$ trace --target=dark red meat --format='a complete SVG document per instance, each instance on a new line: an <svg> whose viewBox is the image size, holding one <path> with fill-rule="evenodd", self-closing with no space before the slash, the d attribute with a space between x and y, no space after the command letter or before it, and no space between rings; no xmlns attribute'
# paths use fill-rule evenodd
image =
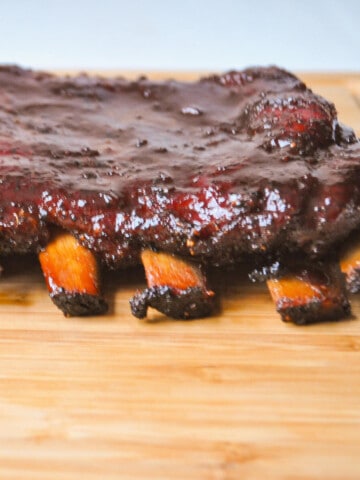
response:
<svg viewBox="0 0 360 480"><path fill-rule="evenodd" d="M137 263L140 249L147 246L191 256L215 265L239 261L249 254L276 255L280 252L301 251L316 257L326 254L331 247L360 225L360 145L353 132L338 123L334 105L314 94L296 76L275 67L251 69L208 77L193 83L170 81L155 83L142 78L137 81L83 76L63 78L13 67L0 67L0 248L3 253L36 251L47 242L49 225L55 224L72 232L109 267L115 268Z"/></svg>

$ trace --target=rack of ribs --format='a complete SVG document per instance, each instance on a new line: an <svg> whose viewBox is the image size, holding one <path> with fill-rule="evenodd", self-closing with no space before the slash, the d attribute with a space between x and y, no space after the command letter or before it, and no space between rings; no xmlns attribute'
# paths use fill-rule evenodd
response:
<svg viewBox="0 0 360 480"><path fill-rule="evenodd" d="M339 123L334 105L312 92L297 76L276 67L251 68L207 77L191 83L173 81L154 82L142 77L135 81L84 75L62 77L12 66L1 66L0 71L0 250L2 255L32 253L38 255L51 298L66 315L89 315L105 313L107 306L102 296L99 269L121 269L143 263L149 287L131 299L131 310L137 317L144 317L149 305L174 318L195 318L211 314L215 295L207 283L206 272L209 267L240 266L242 261L253 262L255 271L261 271L279 312L284 320L302 323L346 317L351 312L347 292L360 288L360 242L355 237L360 225L360 144L353 131Z"/></svg>

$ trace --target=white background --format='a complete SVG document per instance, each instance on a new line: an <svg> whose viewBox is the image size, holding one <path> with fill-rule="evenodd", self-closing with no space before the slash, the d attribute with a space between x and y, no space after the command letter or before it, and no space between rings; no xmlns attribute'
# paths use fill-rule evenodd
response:
<svg viewBox="0 0 360 480"><path fill-rule="evenodd" d="M166 69L220 70L258 64L277 64L293 70L360 70L360 0L304 0L300 1L282 0L269 1L261 0L238 1L234 0L205 0L152 1L78 0L49 1L0 0L0 63L16 63L26 66L49 68Z"/></svg>

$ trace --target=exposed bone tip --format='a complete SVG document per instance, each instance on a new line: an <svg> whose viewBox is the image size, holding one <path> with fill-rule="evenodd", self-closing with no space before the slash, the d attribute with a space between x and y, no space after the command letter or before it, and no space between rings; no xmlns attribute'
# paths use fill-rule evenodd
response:
<svg viewBox="0 0 360 480"><path fill-rule="evenodd" d="M175 319L189 319L205 317L211 314L214 306L213 300L215 293L207 288L205 278L197 266L177 256L163 252L154 252L151 250L147 249L143 251L141 256L143 263L148 284L148 288L136 293L134 297L130 300L131 311L138 318L142 318L146 317L148 307L154 308L168 316Z"/></svg>
<svg viewBox="0 0 360 480"><path fill-rule="evenodd" d="M75 237L68 233L63 231L57 232L39 255L39 259L51 298L57 307L62 310L65 316L83 316L98 315L106 312L108 307L107 304L100 294L100 287L99 270L96 258L93 253L81 245Z"/></svg>

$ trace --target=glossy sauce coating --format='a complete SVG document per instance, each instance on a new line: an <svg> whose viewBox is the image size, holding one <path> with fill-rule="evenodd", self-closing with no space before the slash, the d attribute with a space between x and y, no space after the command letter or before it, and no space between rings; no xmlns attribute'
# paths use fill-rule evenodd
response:
<svg viewBox="0 0 360 480"><path fill-rule="evenodd" d="M48 240L50 225L54 224L73 232L82 244L93 250L108 266L115 268L138 262L141 248L150 247L189 255L213 264L224 264L243 259L247 255L299 250L314 256L326 254L333 244L345 237L360 224L359 168L360 148L354 133L337 122L335 107L306 88L302 82L291 74L275 67L256 68L209 77L193 83L170 81L155 83L141 77L138 81L83 76L60 78L45 73L28 71L14 67L0 67L0 248L4 253L39 250Z"/></svg>

